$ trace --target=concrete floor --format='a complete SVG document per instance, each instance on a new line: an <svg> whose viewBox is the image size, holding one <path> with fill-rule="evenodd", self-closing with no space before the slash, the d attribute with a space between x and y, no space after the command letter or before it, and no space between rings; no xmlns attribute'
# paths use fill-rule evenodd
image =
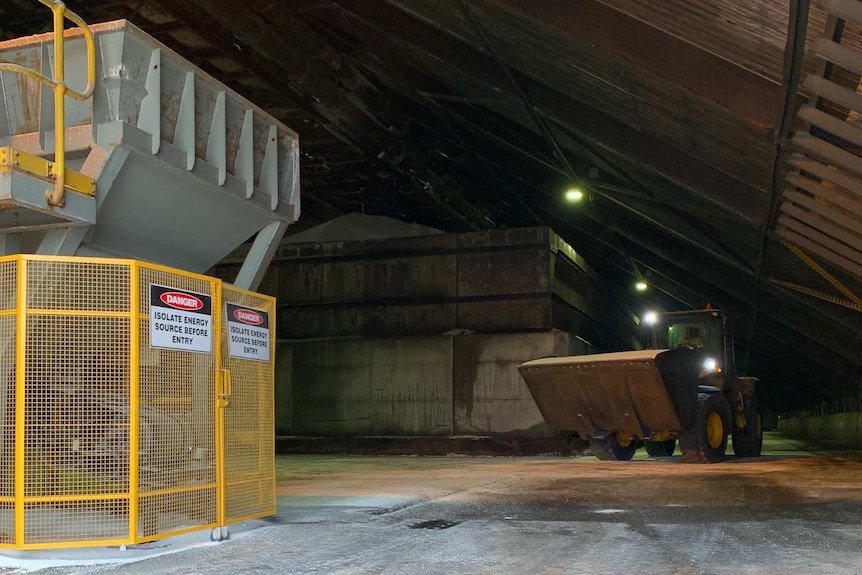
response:
<svg viewBox="0 0 862 575"><path fill-rule="evenodd" d="M862 574L862 454L811 450L799 443L770 434L763 459L731 460L721 465L683 465L678 457L652 461L643 456L630 463L611 463L585 458L374 457L294 456L278 458L278 516L234 528L230 541L212 545L200 537L195 547L129 564L42 568L44 574L264 574L548 574ZM34 560L22 566L31 569L43 566ZM18 573L20 569L10 568L0 573Z"/></svg>

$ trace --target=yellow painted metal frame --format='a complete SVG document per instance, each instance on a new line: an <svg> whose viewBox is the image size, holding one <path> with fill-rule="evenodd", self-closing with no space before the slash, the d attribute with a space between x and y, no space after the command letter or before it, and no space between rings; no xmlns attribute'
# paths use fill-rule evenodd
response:
<svg viewBox="0 0 862 575"><path fill-rule="evenodd" d="M17 302L16 343L15 416L15 547L20 548L24 546L25 494L25 397L26 379L26 328L27 312L26 308L27 300L27 267L22 257L18 257L17 275Z"/></svg>
<svg viewBox="0 0 862 575"><path fill-rule="evenodd" d="M786 241L782 240L781 242L786 248L792 252L817 274L827 281L836 289L845 295L851 301L858 306L862 306L862 299L854 293L837 278L827 271L800 248Z"/></svg>
<svg viewBox="0 0 862 575"><path fill-rule="evenodd" d="M55 163L43 158L12 147L0 147L0 173L16 171L47 181L53 180L55 171L60 169ZM91 197L95 196L96 190L96 183L94 179L77 172L64 168L65 174L65 187L75 192Z"/></svg>
<svg viewBox="0 0 862 575"><path fill-rule="evenodd" d="M852 301L843 299L821 291L791 282L770 277L769 281L776 285L799 292L812 297L851 309L858 312L862 312L862 305L857 304Z"/></svg>
<svg viewBox="0 0 862 575"><path fill-rule="evenodd" d="M140 428L140 323L142 318L139 301L139 267L138 262L131 262L129 295L132 314L130 320L130 344L131 352L130 356L129 405L130 418L129 441L129 455L130 459L129 474L129 540L136 540L139 521L139 476Z"/></svg>
<svg viewBox="0 0 862 575"><path fill-rule="evenodd" d="M816 273L822 277L834 287L848 298L855 306L862 307L862 299L821 266L799 247L782 239L782 244L793 253L807 265ZM821 297L811 292L822 293L804 288L804 290L797 290L815 297ZM826 301L832 301L830 298ZM850 309L858 309L852 307Z"/></svg>
<svg viewBox="0 0 862 575"><path fill-rule="evenodd" d="M67 9L64 3L58 0L37 0L42 4L51 9L53 13L54 41L54 78L49 78L28 68L10 63L0 63L0 71L7 71L17 73L35 80L51 88L54 96L55 135L54 142L55 169L53 169L54 189L46 191L47 203L51 206L63 207L67 173L65 166L65 96L82 101L91 97L95 89L96 73L96 54L93 34L85 22L75 13ZM65 22L67 18L81 29L85 40L87 52L87 86L83 92L77 92L68 88L65 82Z"/></svg>
<svg viewBox="0 0 862 575"><path fill-rule="evenodd" d="M218 445L225 446L225 411L229 404L225 379L227 370L219 368L216 372L216 400L215 404L216 410L215 416L216 426L216 441ZM217 484L217 507L216 522L219 527L226 527L226 501L227 495L225 487L226 483L226 468L224 448L216 451Z"/></svg>
<svg viewBox="0 0 862 575"><path fill-rule="evenodd" d="M222 318L226 290L264 301L271 312L270 336L272 344L269 373L274 378L275 343L275 298L224 284L218 279L168 267L125 259L63 256L15 255L0 257L0 263L17 262L16 309L0 311L0 316L16 316L15 375L15 389L14 496L0 498L0 502L14 505L15 537L13 542L0 544L0 549L47 549L141 543L215 527L225 527L230 523L269 515L275 512L275 498L258 512L241 517L228 517L226 508L227 490L268 480L275 484L275 463L269 473L252 479L243 478L232 481L226 476L225 415L231 393L230 372L223 367L222 343L227 334ZM26 495L26 402L27 320L30 315L48 316L53 315L128 318L129 332L129 454L127 491L82 494ZM146 269L208 283L211 289L213 316L213 361L215 409L215 482L143 491L140 487L141 340L140 329L143 321L149 320L149 315L141 312L141 272ZM28 266L30 262L68 263L122 266L129 270L128 300L128 311L60 310L28 307ZM128 537L97 540L28 543L25 538L26 509L28 504L88 502L128 501ZM145 498L183 493L215 490L215 522L146 535L138 535L141 512L140 501Z"/></svg>

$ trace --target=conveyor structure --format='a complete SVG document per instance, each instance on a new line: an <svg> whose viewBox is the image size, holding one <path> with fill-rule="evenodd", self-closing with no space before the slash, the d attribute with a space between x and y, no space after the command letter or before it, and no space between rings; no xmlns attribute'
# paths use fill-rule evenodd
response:
<svg viewBox="0 0 862 575"><path fill-rule="evenodd" d="M209 528L214 541L227 537L229 524L274 513L274 298L250 291L256 289L287 227L300 216L297 134L125 20L89 27L57 0L38 0L54 12L54 33L0 43L0 474L0 550L134 544ZM233 286L202 274L248 240L252 242ZM66 19L79 27L65 31Z"/></svg>
<svg viewBox="0 0 862 575"><path fill-rule="evenodd" d="M134 258L199 273L203 273L238 246L255 238L235 285L254 290L287 227L300 216L297 134L127 21L118 21L91 26L95 74L90 99L65 98L65 192L59 202L51 202L55 182L55 97L51 88L11 68L16 65L49 78L57 78L54 34L40 35L0 43L0 62L6 63L0 74L0 256L20 253ZM86 93L88 86L88 35L75 28L65 32L64 75L69 93Z"/></svg>

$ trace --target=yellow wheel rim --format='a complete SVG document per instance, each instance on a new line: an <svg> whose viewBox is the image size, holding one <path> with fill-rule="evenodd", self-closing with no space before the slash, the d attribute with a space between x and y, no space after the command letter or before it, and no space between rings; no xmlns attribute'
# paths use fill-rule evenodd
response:
<svg viewBox="0 0 862 575"><path fill-rule="evenodd" d="M722 419L719 414L713 412L709 414L707 421L707 438L708 442L712 448L719 448L724 437L724 431Z"/></svg>
<svg viewBox="0 0 862 575"><path fill-rule="evenodd" d="M631 443L631 438L621 436L618 432L616 435L617 443L622 447L628 447Z"/></svg>

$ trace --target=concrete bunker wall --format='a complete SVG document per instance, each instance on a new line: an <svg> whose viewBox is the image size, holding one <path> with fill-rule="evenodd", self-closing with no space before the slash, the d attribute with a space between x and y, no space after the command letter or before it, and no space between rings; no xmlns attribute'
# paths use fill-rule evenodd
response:
<svg viewBox="0 0 862 575"><path fill-rule="evenodd" d="M552 435L516 369L519 363L542 356L579 354L637 348L634 321L617 306L594 270L547 226L530 228L359 241L335 241L281 245L261 285L261 291L278 296L279 306L276 420L278 434L305 437L425 437L480 436L548 437ZM238 266L228 260L215 274L230 281Z"/></svg>
<svg viewBox="0 0 862 575"><path fill-rule="evenodd" d="M538 357L583 352L583 343L564 332L554 331L536 333L347 339L283 342L278 345L276 393L276 434L281 435L328 437L361 436L420 436L448 437L464 435L512 435L522 437L549 437L555 434L547 426L516 368L521 362Z"/></svg>
<svg viewBox="0 0 862 575"><path fill-rule="evenodd" d="M862 448L862 412L858 411L820 415L813 415L784 418L778 419L778 429L786 434L815 443L829 442L849 447Z"/></svg>
<svg viewBox="0 0 862 575"><path fill-rule="evenodd" d="M588 342L591 351L612 351L637 347L634 321L615 305L589 264L548 227L515 229L376 240L294 244L284 243L278 250L259 290L279 298L279 337L287 340L365 336L379 337L440 335L457 329L486 333L565 330ZM215 275L229 281L235 276L243 255L240 251L215 270Z"/></svg>

